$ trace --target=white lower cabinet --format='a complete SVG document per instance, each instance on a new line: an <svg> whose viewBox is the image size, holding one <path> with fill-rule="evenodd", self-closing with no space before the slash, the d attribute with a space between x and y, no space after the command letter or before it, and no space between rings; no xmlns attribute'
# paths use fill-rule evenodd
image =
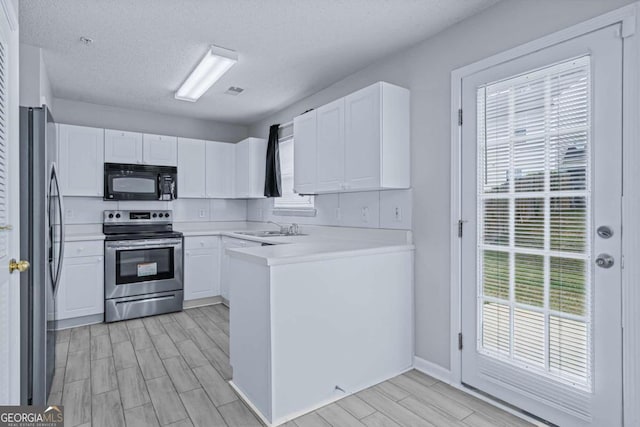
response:
<svg viewBox="0 0 640 427"><path fill-rule="evenodd" d="M60 282L56 297L56 313L59 320L104 313L104 272L103 241L86 241L84 242L65 242L65 249L66 254L63 264Z"/></svg>
<svg viewBox="0 0 640 427"><path fill-rule="evenodd" d="M222 237L222 249L221 264L220 295L228 301L229 301L229 295L230 287L233 282L233 278L230 272L229 266L230 258L226 251L227 249L234 248L242 248L256 246L261 246L260 242L246 240L228 237Z"/></svg>
<svg viewBox="0 0 640 427"><path fill-rule="evenodd" d="M220 238L217 236L195 236L193 237L185 237L184 276L184 301L216 296L220 295Z"/></svg>

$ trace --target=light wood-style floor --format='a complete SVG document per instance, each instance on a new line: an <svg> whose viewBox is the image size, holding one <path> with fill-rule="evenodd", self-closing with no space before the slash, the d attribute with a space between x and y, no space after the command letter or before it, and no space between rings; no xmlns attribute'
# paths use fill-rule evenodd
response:
<svg viewBox="0 0 640 427"><path fill-rule="evenodd" d="M64 404L65 426L95 426L218 426L241 427L261 426L262 424L237 396L227 383L232 374L229 362L229 310L221 304L175 313L109 324L101 324L76 328L57 332L56 371L49 404ZM530 424L432 378L414 370L351 396L287 423L286 427L417 426L524 426Z"/></svg>

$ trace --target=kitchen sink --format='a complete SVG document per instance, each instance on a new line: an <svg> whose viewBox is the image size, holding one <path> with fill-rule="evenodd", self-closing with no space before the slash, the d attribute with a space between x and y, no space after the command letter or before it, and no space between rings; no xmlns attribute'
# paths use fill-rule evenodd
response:
<svg viewBox="0 0 640 427"><path fill-rule="evenodd" d="M303 234L297 233L299 234L284 233L280 231L276 230L272 230L266 231L254 231L236 232L236 234L240 234L249 236L258 237L272 237L295 236L304 236L307 234Z"/></svg>

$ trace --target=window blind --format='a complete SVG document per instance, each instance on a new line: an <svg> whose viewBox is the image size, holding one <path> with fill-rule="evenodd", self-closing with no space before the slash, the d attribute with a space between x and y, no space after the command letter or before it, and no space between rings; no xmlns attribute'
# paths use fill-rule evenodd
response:
<svg viewBox="0 0 640 427"><path fill-rule="evenodd" d="M480 87L477 92L478 186L477 190L478 216L478 351L497 359L583 389L591 388L591 340L590 215L590 135L591 99L590 60L587 56Z"/></svg>

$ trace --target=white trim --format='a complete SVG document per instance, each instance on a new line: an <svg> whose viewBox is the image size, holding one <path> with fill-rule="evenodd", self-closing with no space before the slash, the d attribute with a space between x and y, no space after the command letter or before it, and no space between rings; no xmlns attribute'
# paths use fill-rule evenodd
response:
<svg viewBox="0 0 640 427"><path fill-rule="evenodd" d="M624 94L629 96L624 96L623 115L624 182L633 184L625 186L623 201L623 256L636 261L640 256L640 225L635 221L624 221L624 218L638 218L640 214L640 188L636 184L640 179L640 170L637 166L640 155L640 147L637 143L640 137L640 126L637 119L640 115L640 43L636 34L640 2L636 2L573 26L452 71L451 76L451 205L450 272L451 276L450 307L451 336L450 345L450 383L459 388L461 384L461 354L458 348L457 336L460 331L461 300L460 285L460 252L461 246L457 231L461 211L460 172L461 137L458 122L458 111L462 104L461 82L463 78L483 70L617 23L623 23L622 35L624 39ZM634 403L640 401L640 361L637 356L640 351L640 311L636 309L640 302L640 289L637 285L637 278L640 274L640 263L630 261L623 269L622 287L623 291L624 359L623 363L624 381L624 402L631 402L624 406L624 425L640 425L640 407Z"/></svg>
<svg viewBox="0 0 640 427"><path fill-rule="evenodd" d="M417 356L414 356L414 363L413 368L417 370L438 380L447 384L451 384L452 380L451 375L451 371L441 366L434 363L421 358Z"/></svg>
<svg viewBox="0 0 640 427"><path fill-rule="evenodd" d="M190 300L183 301L183 309L188 309L207 306L215 305L219 304L223 304L223 297L219 295L218 296L208 297Z"/></svg>
<svg viewBox="0 0 640 427"><path fill-rule="evenodd" d="M16 31L18 28L18 22L17 13L14 8L11 0L0 0L0 4L4 12L4 14L8 22L11 31Z"/></svg>
<svg viewBox="0 0 640 427"><path fill-rule="evenodd" d="M279 424L274 424L270 423L266 417L262 413L251 401L245 394L242 390L237 387L231 379L228 383L240 398L261 421L263 423L268 427L276 426Z"/></svg>
<svg viewBox="0 0 640 427"><path fill-rule="evenodd" d="M640 272L640 265L637 261L640 257L640 223L636 220L640 215L640 170L637 165L640 160L640 146L638 142L640 135L640 123L638 119L640 115L640 37L637 33L624 39L623 100L623 185L622 218L623 229L622 238L622 312L623 334L623 396L624 426L640 426L640 407L637 403L640 399L640 309L640 288L637 283ZM636 15L634 28L639 28ZM640 7L640 3L635 3L636 10ZM624 258L628 258L629 262L625 263Z"/></svg>

